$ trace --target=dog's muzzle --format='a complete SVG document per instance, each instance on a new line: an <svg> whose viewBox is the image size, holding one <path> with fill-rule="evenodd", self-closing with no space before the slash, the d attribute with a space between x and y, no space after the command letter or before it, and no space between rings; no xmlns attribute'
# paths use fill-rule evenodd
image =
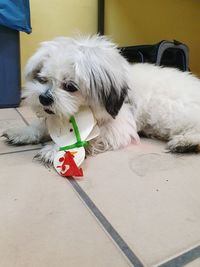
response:
<svg viewBox="0 0 200 267"><path fill-rule="evenodd" d="M47 92L43 94L39 95L39 99L40 103L44 106L48 106L52 104L54 101L52 96L49 92L49 90L47 90Z"/></svg>

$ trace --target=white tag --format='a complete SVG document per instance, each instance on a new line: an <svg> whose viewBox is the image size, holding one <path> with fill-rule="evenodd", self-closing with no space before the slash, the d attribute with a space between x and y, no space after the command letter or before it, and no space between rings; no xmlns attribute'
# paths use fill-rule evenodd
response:
<svg viewBox="0 0 200 267"><path fill-rule="evenodd" d="M60 147L71 145L77 142L73 127L71 123L67 120L65 121L61 121L57 119L59 118L53 115L52 115L47 118L47 124L49 132L50 135L53 141ZM74 115L79 131L81 138L81 140L87 140L87 137L89 136L92 131L92 130L96 124L96 121L91 110L87 107L82 107L78 113ZM97 136L95 133L95 137ZM91 138L88 139L89 141Z"/></svg>

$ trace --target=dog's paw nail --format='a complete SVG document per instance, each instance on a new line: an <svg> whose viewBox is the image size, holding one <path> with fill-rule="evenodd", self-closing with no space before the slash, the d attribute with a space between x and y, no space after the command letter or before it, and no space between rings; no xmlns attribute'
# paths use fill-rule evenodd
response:
<svg viewBox="0 0 200 267"><path fill-rule="evenodd" d="M0 136L1 137L9 138L8 134L3 132Z"/></svg>
<svg viewBox="0 0 200 267"><path fill-rule="evenodd" d="M33 160L37 160L40 161L41 157L40 158L40 154L36 154L33 158Z"/></svg>
<svg viewBox="0 0 200 267"><path fill-rule="evenodd" d="M33 160L38 162L43 165L47 168L49 169L52 165L53 164L51 160L47 160L42 156L40 155L42 154L37 153L39 154L36 154L33 158Z"/></svg>
<svg viewBox="0 0 200 267"><path fill-rule="evenodd" d="M50 161L46 162L44 162L44 166L48 169L50 169L52 165L52 162Z"/></svg>

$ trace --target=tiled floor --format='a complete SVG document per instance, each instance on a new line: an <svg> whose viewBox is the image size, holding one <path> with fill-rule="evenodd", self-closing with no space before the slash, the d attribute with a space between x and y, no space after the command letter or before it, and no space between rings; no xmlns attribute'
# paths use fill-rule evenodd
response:
<svg viewBox="0 0 200 267"><path fill-rule="evenodd" d="M177 267L181 266L194 267L200 267L200 155L174 155L165 152L165 144L154 140L143 139L140 146L131 146L124 150L105 153L92 158L88 157L83 166L84 172L84 179L79 182L62 178L52 169L48 169L32 160L34 155L42 145L13 147L5 144L1 137L0 144L0 266L7 267L99 267L148 266ZM0 109L0 135L4 129L17 125L21 127L31 122L34 118L34 114L25 107L15 109Z"/></svg>

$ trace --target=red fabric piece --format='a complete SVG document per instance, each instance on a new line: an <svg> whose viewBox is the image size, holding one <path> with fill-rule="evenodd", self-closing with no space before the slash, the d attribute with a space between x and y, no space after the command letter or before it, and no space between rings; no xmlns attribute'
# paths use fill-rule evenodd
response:
<svg viewBox="0 0 200 267"><path fill-rule="evenodd" d="M82 168L79 169L74 160L74 155L68 151L66 153L65 151L64 157L62 157L58 160L63 164L59 166L57 166L57 168L61 168L60 174L65 177L72 177L74 176L79 177L83 176L83 173Z"/></svg>

